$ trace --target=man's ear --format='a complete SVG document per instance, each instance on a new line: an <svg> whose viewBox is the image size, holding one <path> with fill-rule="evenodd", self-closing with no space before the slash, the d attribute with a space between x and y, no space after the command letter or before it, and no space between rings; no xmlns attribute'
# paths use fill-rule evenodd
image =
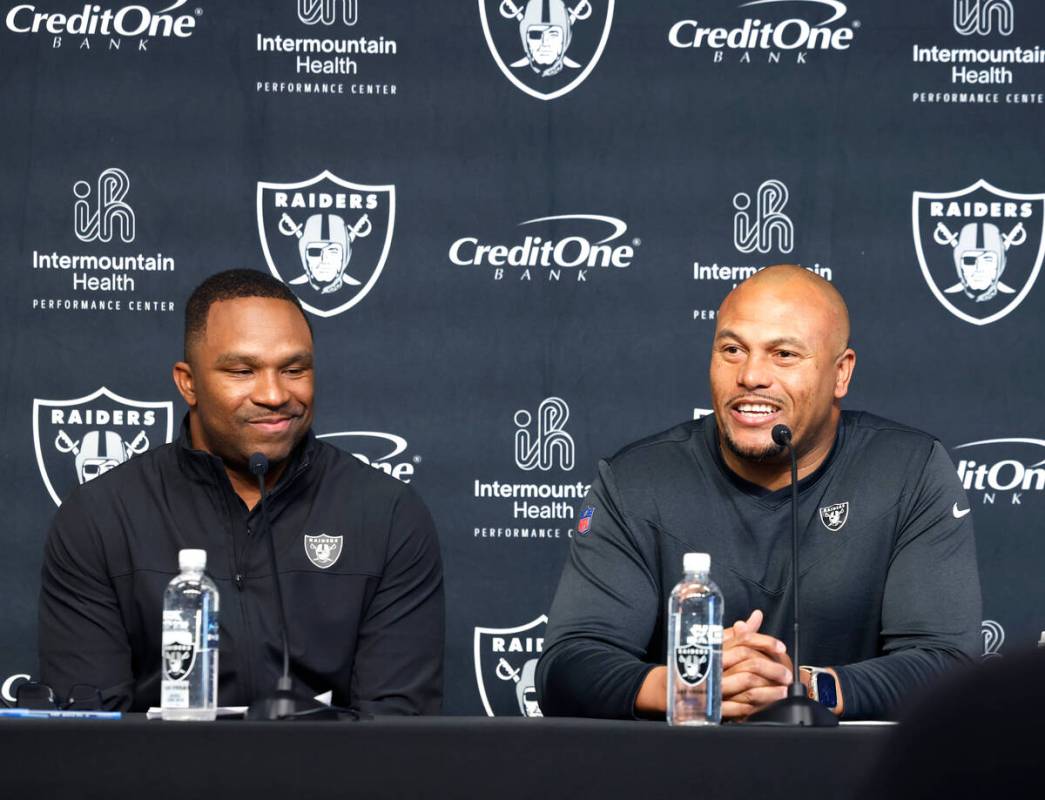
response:
<svg viewBox="0 0 1045 800"><path fill-rule="evenodd" d="M846 396L855 368L856 358L856 354L851 348L847 348L839 358L836 364L836 375L834 395L835 399L841 399Z"/></svg>
<svg viewBox="0 0 1045 800"><path fill-rule="evenodd" d="M174 364L172 371L172 377L176 387L188 406L191 408L195 408L198 402L195 390L193 371L191 365L185 361L179 361Z"/></svg>

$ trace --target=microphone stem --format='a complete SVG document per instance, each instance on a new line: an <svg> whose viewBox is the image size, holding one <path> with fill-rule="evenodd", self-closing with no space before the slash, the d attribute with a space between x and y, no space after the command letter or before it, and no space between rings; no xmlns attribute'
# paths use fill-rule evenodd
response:
<svg viewBox="0 0 1045 800"><path fill-rule="evenodd" d="M258 474L258 481L261 494L260 500L262 521L266 532L277 602L281 626L280 630L283 656L283 667L281 684L289 680L289 651L288 630L280 578L278 574L273 530L268 517L266 500L265 479L264 474Z"/></svg>
<svg viewBox="0 0 1045 800"><path fill-rule="evenodd" d="M791 465L791 501L793 588L793 663L794 667L793 674L795 686L801 686L799 664L801 663L799 654L799 579L798 534L798 493L797 484L798 480L797 459L793 445L788 441Z"/></svg>

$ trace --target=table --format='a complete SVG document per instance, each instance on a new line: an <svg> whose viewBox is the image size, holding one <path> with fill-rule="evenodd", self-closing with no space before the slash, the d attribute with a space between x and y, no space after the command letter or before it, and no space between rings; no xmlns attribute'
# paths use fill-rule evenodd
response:
<svg viewBox="0 0 1045 800"><path fill-rule="evenodd" d="M890 728L865 726L813 729L754 728L728 724L717 728L670 728L663 723L562 719L482 718L454 717L374 720L362 722L305 722L267 723L226 720L205 723L148 721L141 714L118 721L46 720L0 720L0 765L5 797L77 797L154 800L159 797L198 798L344 798L480 797L494 800L609 797L682 799L851 798L892 732Z"/></svg>

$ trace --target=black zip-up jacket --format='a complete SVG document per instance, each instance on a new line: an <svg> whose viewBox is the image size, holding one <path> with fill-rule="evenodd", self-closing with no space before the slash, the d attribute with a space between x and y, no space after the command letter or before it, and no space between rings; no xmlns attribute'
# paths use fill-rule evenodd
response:
<svg viewBox="0 0 1045 800"><path fill-rule="evenodd" d="M250 512L234 491L220 459L191 447L186 424L179 440L136 457L73 491L55 515L44 554L39 614L40 676L62 697L77 683L100 689L106 707L138 711L160 704L162 600L166 585L178 572L178 551L184 547L207 550L207 570L220 592L219 705L247 705L274 690L282 668L279 620L267 546L262 537L260 503ZM373 714L435 714L441 705L444 637L444 608L441 559L434 525L423 502L411 488L308 433L269 495L268 504L289 626L291 674L297 689L314 695L332 690L332 703ZM339 549L326 549L310 558L307 536L341 537Z"/></svg>

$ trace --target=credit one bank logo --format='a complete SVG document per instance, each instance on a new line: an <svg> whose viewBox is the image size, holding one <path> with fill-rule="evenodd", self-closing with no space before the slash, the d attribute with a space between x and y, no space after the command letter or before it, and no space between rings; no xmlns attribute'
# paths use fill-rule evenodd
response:
<svg viewBox="0 0 1045 800"><path fill-rule="evenodd" d="M668 41L673 47L683 49L708 49L716 51L715 62L724 61L724 51L744 51L746 56L743 60L750 61L750 51L778 51L777 56L769 61L779 61L779 51L797 51L796 63L805 63L805 51L848 51L855 34L854 29L860 27L857 20L849 26L838 24L848 13L847 6L838 0L752 0L738 6L751 16L727 28L691 18L679 20L669 28ZM780 19L783 14L794 15Z"/></svg>
<svg viewBox="0 0 1045 800"><path fill-rule="evenodd" d="M143 37L187 39L194 34L198 17L202 15L202 8L190 9L184 8L188 0L178 0L164 8L155 11L142 4L133 4L114 9L97 4L85 3L80 10L71 14L45 10L34 4L19 4L10 9L6 16L6 27L12 32L22 34L40 34L58 37L65 35L87 38L93 36L136 38ZM60 38L56 38L54 46L60 48Z"/></svg>
<svg viewBox="0 0 1045 800"><path fill-rule="evenodd" d="M1025 492L1039 494L1045 491L1045 440L1032 438L1000 438L970 442L954 447L958 459L957 472L964 488L971 496L980 495L982 504L993 505L1001 498L1008 498L1008 505L1023 505Z"/></svg>

